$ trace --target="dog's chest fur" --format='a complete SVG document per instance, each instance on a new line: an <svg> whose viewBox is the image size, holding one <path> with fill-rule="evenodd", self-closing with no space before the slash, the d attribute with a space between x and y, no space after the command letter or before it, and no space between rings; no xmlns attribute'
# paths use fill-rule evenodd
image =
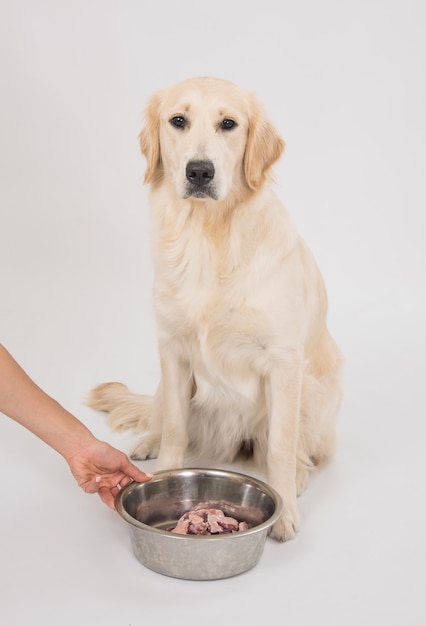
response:
<svg viewBox="0 0 426 626"><path fill-rule="evenodd" d="M276 350L278 341L276 330L281 303L275 273L285 252L284 248L294 242L287 232L277 233L277 229L271 226L271 217L258 211L254 214L250 207L241 206L238 213L218 219L208 219L203 210L190 212L166 210L154 212L154 242L155 302L160 343L173 342L184 360L189 363L201 395L203 386L213 385L222 388L226 395L238 396L255 403L259 393L259 382ZM267 252L263 249L265 238L268 242Z"/></svg>

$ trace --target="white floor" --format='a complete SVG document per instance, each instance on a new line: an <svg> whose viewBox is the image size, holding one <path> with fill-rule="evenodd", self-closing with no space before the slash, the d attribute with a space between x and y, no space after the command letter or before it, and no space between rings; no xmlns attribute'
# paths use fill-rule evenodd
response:
<svg viewBox="0 0 426 626"><path fill-rule="evenodd" d="M346 398L338 421L339 445L335 461L315 477L300 501L302 527L296 539L283 545L268 540L260 563L246 574L218 582L190 582L165 577L145 569L133 556L125 523L96 498L80 492L62 458L5 416L0 419L0 474L2 478L0 549L0 623L10 626L185 624L194 619L207 625L265 620L291 625L358 626L423 626L426 622L425 378L425 199L426 89L424 75L426 14L423 2L359 2L350 10L330 0L320 3L247 2L240 11L221 0L193 11L195 3L183 0L176 9L166 3L64 2L1 0L2 112L0 119L0 340L35 380L102 438L128 452L136 439L130 434L111 434L103 417L84 406L84 397L93 385L109 380L122 380L136 391L153 392L159 376L152 305L146 190L142 186L143 162L136 147L142 110L152 90L193 74L217 74L258 92L287 142L287 153L277 169L278 190L317 258L328 285L331 329L346 355ZM207 25L214 19L221 43Z"/></svg>

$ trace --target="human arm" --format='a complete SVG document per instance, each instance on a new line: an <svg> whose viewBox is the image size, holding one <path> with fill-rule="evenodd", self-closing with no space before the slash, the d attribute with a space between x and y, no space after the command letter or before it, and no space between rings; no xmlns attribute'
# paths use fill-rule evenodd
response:
<svg viewBox="0 0 426 626"><path fill-rule="evenodd" d="M99 440L75 417L34 383L4 347L0 343L0 411L22 425L55 450L66 460L78 484L87 493L99 493L100 497L110 508L114 508L114 498L119 490L132 480L145 483L152 476L143 472L130 462L127 456L107 443Z"/></svg>

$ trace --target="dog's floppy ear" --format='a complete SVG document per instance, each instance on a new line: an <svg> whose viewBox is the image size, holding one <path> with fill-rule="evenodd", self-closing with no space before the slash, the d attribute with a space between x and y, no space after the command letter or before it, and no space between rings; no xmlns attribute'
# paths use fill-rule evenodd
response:
<svg viewBox="0 0 426 626"><path fill-rule="evenodd" d="M158 112L160 100L160 96L158 92L151 99L147 107L145 116L146 122L139 136L141 150L146 159L147 163L144 178L144 183L154 183L160 179L162 174L162 164L159 134L159 119Z"/></svg>
<svg viewBox="0 0 426 626"><path fill-rule="evenodd" d="M259 190L269 175L271 166L279 159L283 152L285 145L283 140L278 132L267 118L260 104L253 95L251 105L251 110L249 116L249 121L248 136L244 159L244 168L246 181L249 187L254 191Z"/></svg>

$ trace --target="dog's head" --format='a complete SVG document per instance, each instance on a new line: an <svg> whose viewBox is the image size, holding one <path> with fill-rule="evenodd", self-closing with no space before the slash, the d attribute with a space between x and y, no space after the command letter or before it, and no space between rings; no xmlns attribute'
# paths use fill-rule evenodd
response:
<svg viewBox="0 0 426 626"><path fill-rule="evenodd" d="M212 78L189 79L153 95L149 103L146 114L146 124L140 135L141 150L147 160L144 182L157 185L165 179L172 182L179 197L220 200L225 199L232 190L250 189L257 192L268 177L271 167L281 155L284 148L284 141L266 117L260 104L254 95L239 88L228 81Z"/></svg>

